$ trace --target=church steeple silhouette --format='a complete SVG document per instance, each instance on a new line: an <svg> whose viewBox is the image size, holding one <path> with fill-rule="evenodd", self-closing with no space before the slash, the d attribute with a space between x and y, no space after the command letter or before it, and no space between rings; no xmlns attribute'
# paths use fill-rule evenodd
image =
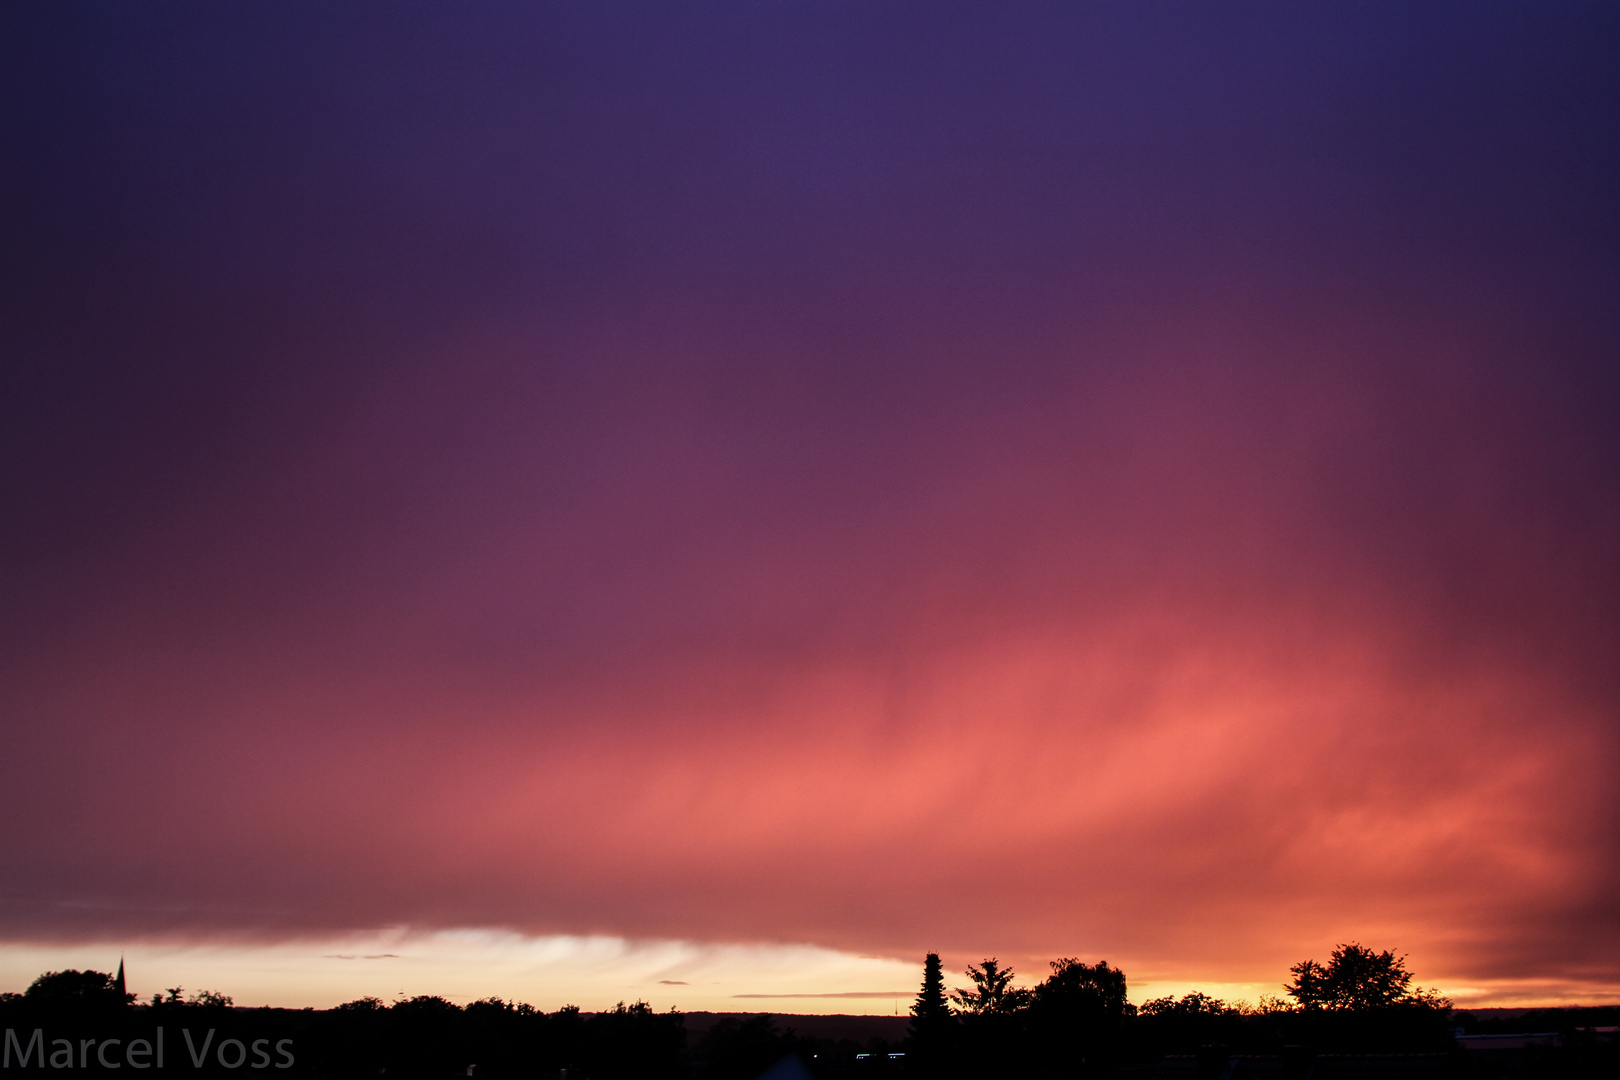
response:
<svg viewBox="0 0 1620 1080"><path fill-rule="evenodd" d="M124 960L121 955L117 973L114 980L114 986L121 1002L125 1000L126 996L126 986Z"/></svg>

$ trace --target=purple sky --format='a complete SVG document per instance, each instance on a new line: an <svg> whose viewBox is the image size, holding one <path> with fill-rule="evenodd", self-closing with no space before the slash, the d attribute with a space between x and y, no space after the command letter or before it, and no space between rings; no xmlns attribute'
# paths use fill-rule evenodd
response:
<svg viewBox="0 0 1620 1080"><path fill-rule="evenodd" d="M1482 1002L1620 997L1620 648L1620 10L1609 4L783 4L9 5L0 15L0 822L0 949L131 941L261 943L398 928L821 948L882 957L1103 957L1157 980L1280 984L1290 963L1353 939L1410 952L1419 976Z"/></svg>

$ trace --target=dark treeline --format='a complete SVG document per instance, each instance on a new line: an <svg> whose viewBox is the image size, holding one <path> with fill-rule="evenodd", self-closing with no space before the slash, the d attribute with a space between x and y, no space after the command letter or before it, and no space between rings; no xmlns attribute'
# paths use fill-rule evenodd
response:
<svg viewBox="0 0 1620 1080"><path fill-rule="evenodd" d="M140 1005L117 989L112 975L73 971L43 974L25 993L0 995L0 1026L14 1038L2 1076L61 1075L61 1069L151 1068L156 1065L158 1029L163 1031L164 1072L343 1078L395 1077L407 1080L469 1075L554 1080L751 1080L785 1059L801 1060L814 1076L897 1072L899 1047L878 1039L864 1041L801 1036L769 1015L723 1016L705 1031L691 1033L681 1012L657 1012L641 1001L590 1014L571 1006L547 1013L528 1005L488 999L461 1006L436 996L413 997L388 1004L370 997L325 1010L235 1007L228 996L207 992L184 995L180 987ZM41 1034L25 1066L20 1061L35 1030Z"/></svg>
<svg viewBox="0 0 1620 1080"><path fill-rule="evenodd" d="M1126 974L1102 961L1091 965L1069 957L1051 963L1049 976L1034 986L1018 986L1013 971L992 958L967 969L968 986L947 994L938 956L927 956L922 987L912 1009L907 1068L913 1076L949 1080L988 1076L1051 1078L1158 1078L1162 1080L1329 1080L1336 1077L1470 1078L1612 1077L1620 1074L1612 1033L1592 1030L1615 1022L1616 1009L1545 1010L1509 1021L1480 1021L1431 990L1415 987L1402 957L1353 943L1338 946L1325 964L1307 959L1291 968L1292 980L1282 986L1286 996L1233 1005L1200 993L1149 1000L1137 1008L1126 999ZM1465 1051L1460 1035L1507 1030L1558 1033L1557 1046Z"/></svg>
<svg viewBox="0 0 1620 1080"><path fill-rule="evenodd" d="M1104 962L1054 961L1046 978L1031 987L993 958L967 969L965 987L949 990L938 956L928 955L905 1039L811 1037L793 1030L791 1017L724 1015L702 1030L692 1030L681 1012L657 1012L641 1001L590 1014L568 1006L551 1013L493 998L461 1006L431 995L386 1003L367 997L329 1010L238 1008L223 994L172 989L140 1004L109 974L72 971L43 974L25 993L0 995L0 1028L5 1029L5 1076L60 1075L62 1069L149 1068L161 1062L165 1071L237 1075L354 1078L524 1077L528 1080L730 1080L832 1078L957 1080L1003 1077L1136 1080L1317 1080L1364 1075L1453 1076L1471 1079L1620 1076L1611 1035L1592 1030L1616 1022L1620 1009L1544 1010L1507 1020L1473 1018L1432 992L1416 988L1400 957L1345 944L1324 964L1296 964L1283 997L1234 1006L1200 993L1130 1004L1125 974ZM1458 1049L1457 1034L1505 1031L1561 1032L1559 1047L1471 1054Z"/></svg>
<svg viewBox="0 0 1620 1080"><path fill-rule="evenodd" d="M1073 958L1052 962L1050 975L1034 987L1015 987L1013 972L992 958L965 971L970 986L945 996L937 956L927 957L923 987L913 1008L912 1049L918 1067L934 1073L971 1075L1005 1068L1020 1075L1075 1076L1125 1064L1142 1064L1170 1055L1225 1054L1259 1055L1303 1052L1444 1052L1454 1044L1450 1004L1429 990L1413 989L1401 958L1354 944L1339 947L1326 965L1307 960L1293 969L1295 980L1285 987L1291 999L1267 998L1257 1006L1234 1006L1200 993L1151 1000L1136 1008L1126 1000L1126 974L1104 962L1089 965Z"/></svg>

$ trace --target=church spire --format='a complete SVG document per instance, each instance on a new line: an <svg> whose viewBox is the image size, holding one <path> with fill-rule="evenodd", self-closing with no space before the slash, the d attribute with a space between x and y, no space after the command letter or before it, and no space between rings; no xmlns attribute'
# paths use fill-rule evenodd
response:
<svg viewBox="0 0 1620 1080"><path fill-rule="evenodd" d="M114 986L121 1003L127 999L124 960L121 955L117 973L114 980Z"/></svg>

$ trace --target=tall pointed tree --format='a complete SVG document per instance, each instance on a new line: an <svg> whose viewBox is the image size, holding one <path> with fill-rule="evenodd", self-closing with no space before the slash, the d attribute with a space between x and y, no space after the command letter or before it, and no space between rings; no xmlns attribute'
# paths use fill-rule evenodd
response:
<svg viewBox="0 0 1620 1080"><path fill-rule="evenodd" d="M913 1034L949 1022L951 1016L944 985L942 964L938 954L928 953L925 958L923 983L911 1010L912 1021L910 1026Z"/></svg>
<svg viewBox="0 0 1620 1080"><path fill-rule="evenodd" d="M928 1080L954 1075L952 1064L953 1046L955 1039L955 1021L948 1003L941 960L938 954L928 953L925 959L923 983L912 1008L909 1029L907 1067L911 1075Z"/></svg>

